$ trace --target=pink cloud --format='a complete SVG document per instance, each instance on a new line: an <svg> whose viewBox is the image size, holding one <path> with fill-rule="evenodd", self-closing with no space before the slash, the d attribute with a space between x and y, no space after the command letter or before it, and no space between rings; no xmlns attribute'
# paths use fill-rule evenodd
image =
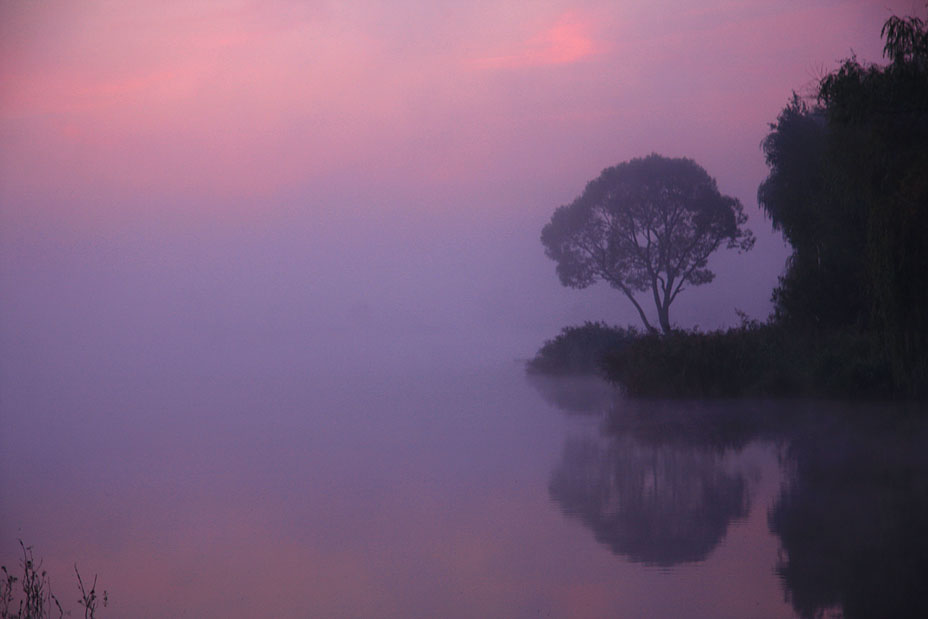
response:
<svg viewBox="0 0 928 619"><path fill-rule="evenodd" d="M33 212L12 206L27 198L60 215L133 217L154 207L188 212L187 203L208 216L229 213L235 203L261 204L263 208L241 207L242 216L272 216L277 197L303 191L336 195L364 184L374 195L391 195L392 208L411 208L408 196L422 195L423 208L441 209L439 195L468 196L492 213L495 193L551 175L571 188L599 166L656 149L727 162L732 135L748 146L730 175L755 184L764 164L757 143L792 89L813 78L819 62L828 68L852 48L864 57L878 60L880 11L856 6L792 8L769 2L751 5L722 0L682 8L667 1L635 7L593 0L578 6L559 1L515 8L478 4L455 7L453 18L408 2L386 8L373 4L274 3L273 10L249 0L231 0L231 4L194 0L166 8L145 3L84 3L63 15L40 3L18 4L0 25L0 212Z"/></svg>
<svg viewBox="0 0 928 619"><path fill-rule="evenodd" d="M482 69L515 69L528 67L570 64L584 59L600 52L600 47L594 40L590 32L591 28L588 21L580 18L573 12L561 16L555 24L517 46L515 50L505 54L481 57L471 60L470 65Z"/></svg>

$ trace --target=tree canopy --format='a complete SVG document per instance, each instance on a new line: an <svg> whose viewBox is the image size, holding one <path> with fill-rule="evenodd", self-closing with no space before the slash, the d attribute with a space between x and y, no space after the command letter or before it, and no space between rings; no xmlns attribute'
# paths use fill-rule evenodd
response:
<svg viewBox="0 0 928 619"><path fill-rule="evenodd" d="M793 246L794 252L774 296L776 316L800 328L845 328L876 334L893 366L896 385L909 391L928 386L928 316L924 309L928 303L928 141L928 30L921 18L893 16L883 25L884 55L891 61L887 66L863 65L853 56L821 80L814 101L805 102L795 96L780 115L762 145L771 172L758 191L759 203Z"/></svg>
<svg viewBox="0 0 928 619"><path fill-rule="evenodd" d="M746 251L753 246L754 236L744 225L747 219L740 202L735 198L721 194L714 179L699 165L687 158L669 158L653 154L605 169L599 177L589 182L581 195L570 204L559 207L542 231L541 239L547 256L557 262L556 271L563 286L584 288L598 281L604 281L624 294L636 308L648 331L657 331L634 294L650 290L656 308L660 329L666 333L672 330L669 314L670 305L684 289L713 281L715 275L707 266L709 256L721 246Z"/></svg>

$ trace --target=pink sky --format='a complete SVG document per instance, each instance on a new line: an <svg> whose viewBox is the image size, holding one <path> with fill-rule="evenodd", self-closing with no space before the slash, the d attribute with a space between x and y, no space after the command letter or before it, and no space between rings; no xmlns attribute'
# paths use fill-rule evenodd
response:
<svg viewBox="0 0 928 619"><path fill-rule="evenodd" d="M754 178L760 152L737 139L747 131L755 145L792 88L801 88L853 49L864 58L879 59L878 28L891 9L904 12L909 3L843 2L723 2L617 3L613 2L461 3L145 2L3 3L1 112L5 209L17 210L8 200L54 190L103 195L99 210L143 208L126 199L139 191L222 202L247 195L267 199L312 183L339 183L359 173L364 184L386 184L405 194L431 184L470 188L503 179L530 184L527 168L552 173L582 165L584 178L619 160L652 150L689 153L716 175L727 174L732 163L748 159ZM224 207L217 204L202 207L218 216Z"/></svg>
<svg viewBox="0 0 928 619"><path fill-rule="evenodd" d="M802 91L854 50L864 60L880 60L879 26L892 13L924 12L913 0L742 1L738 0L628 2L547 0L536 2L359 2L133 1L35 2L10 0L0 4L0 211L7 236L54 227L63 233L113 236L157 220L174 229L305 225L322 221L347 228L355 218L370 220L375 231L391 220L400 237L445 234L453 244L457 226L497 228L506 239L516 233L554 285L553 265L547 264L537 243L538 231L555 207L572 199L602 168L650 152L694 158L718 179L722 191L742 199L760 243L740 270L753 273L740 305L762 313L786 252L756 209L756 187L767 171L758 144L794 89Z"/></svg>

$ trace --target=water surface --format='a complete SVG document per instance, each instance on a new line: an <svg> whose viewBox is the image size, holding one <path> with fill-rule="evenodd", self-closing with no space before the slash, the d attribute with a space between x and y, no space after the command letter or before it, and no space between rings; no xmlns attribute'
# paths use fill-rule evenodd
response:
<svg viewBox="0 0 928 619"><path fill-rule="evenodd" d="M787 617L843 610L847 616L887 616L925 608L919 589L926 573L928 505L927 429L919 417L892 408L800 402L695 403L627 401L594 380L527 378L518 362L415 364L312 365L220 359L198 372L175 362L78 363L78 354L54 367L28 360L5 367L2 396L4 432L0 436L0 544L4 564L15 563L16 539L21 537L43 557L63 600L72 598L71 565L99 576L111 599L103 617L506 616Z"/></svg>

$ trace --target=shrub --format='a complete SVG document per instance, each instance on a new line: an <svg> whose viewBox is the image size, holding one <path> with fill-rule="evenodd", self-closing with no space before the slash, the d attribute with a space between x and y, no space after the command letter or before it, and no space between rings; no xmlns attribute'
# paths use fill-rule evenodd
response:
<svg viewBox="0 0 928 619"><path fill-rule="evenodd" d="M815 396L842 397L857 396L884 397L892 395L891 376L888 364L877 352L876 344L867 335L844 331L824 333L813 336L798 333L773 324L747 323L739 327L703 333L694 331L677 331L664 336L647 335L636 338L625 347L611 349L604 355L603 366L607 378L622 385L630 395L641 396L720 398L751 396L771 397L794 396Z"/></svg>
<svg viewBox="0 0 928 619"><path fill-rule="evenodd" d="M631 342L640 337L640 333L633 327L610 327L604 323L587 321L581 326L571 326L563 328L560 334L554 338L546 341L534 358L527 363L527 370L532 373L555 374L594 374L599 373L604 354L608 351L622 350Z"/></svg>

